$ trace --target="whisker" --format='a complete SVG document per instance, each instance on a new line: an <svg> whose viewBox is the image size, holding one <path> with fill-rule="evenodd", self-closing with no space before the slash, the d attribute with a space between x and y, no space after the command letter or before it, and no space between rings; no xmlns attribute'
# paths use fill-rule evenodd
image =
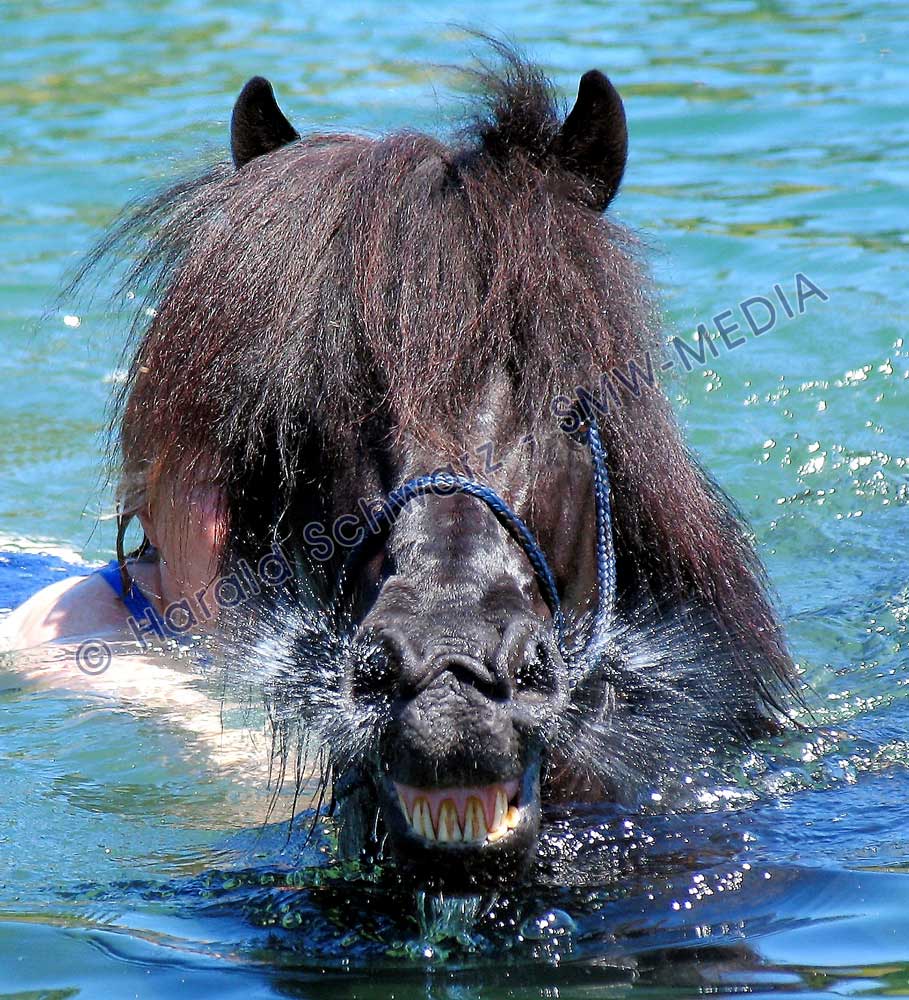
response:
<svg viewBox="0 0 909 1000"><path fill-rule="evenodd" d="M608 784L618 797L634 796L650 784L667 778L667 764L683 770L697 766L717 745L731 745L746 734L741 720L752 706L747 686L742 684L737 650L698 609L679 604L664 611L653 601L640 605L632 615L619 616L602 639L590 647L582 645L590 622L582 615L571 623L566 653L573 696L559 733L560 756L574 761Z"/></svg>

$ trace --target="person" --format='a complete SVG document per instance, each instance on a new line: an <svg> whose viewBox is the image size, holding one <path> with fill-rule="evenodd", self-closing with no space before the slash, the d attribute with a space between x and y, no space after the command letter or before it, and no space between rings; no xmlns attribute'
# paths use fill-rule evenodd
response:
<svg viewBox="0 0 909 1000"><path fill-rule="evenodd" d="M200 685L199 661L184 662L169 648L141 647L128 627L129 616L144 606L163 618L167 606L203 589L210 593L218 576L225 528L216 487L204 485L183 496L181 503L148 504L119 519L118 542L134 516L145 534L137 551L84 576L70 576L40 590L0 621L0 668L30 690L62 689L146 717L150 711L162 722L185 732L187 745L204 753L212 773L223 773L246 788L236 812L251 824L289 819L306 796L294 798L294 789L274 788L270 757L244 712L242 723L224 720L225 691L223 681L217 680L215 693ZM89 639L112 654L99 672L81 669L78 648ZM210 628L218 618L200 621L201 629ZM126 597L132 589L141 605Z"/></svg>
<svg viewBox="0 0 909 1000"><path fill-rule="evenodd" d="M89 636L131 639L128 623L129 616L157 615L161 623L167 608L180 600L210 588L217 575L224 538L224 519L221 514L217 488L204 483L183 496L181 500L149 505L119 517L118 546L122 551L122 537L130 520L136 516L144 533L143 542L131 557L123 554L87 576L71 576L41 589L0 621L1 644L10 652Z"/></svg>

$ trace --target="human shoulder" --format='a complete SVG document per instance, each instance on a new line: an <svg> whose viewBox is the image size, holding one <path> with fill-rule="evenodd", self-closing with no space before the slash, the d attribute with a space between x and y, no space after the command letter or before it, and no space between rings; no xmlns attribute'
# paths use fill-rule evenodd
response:
<svg viewBox="0 0 909 1000"><path fill-rule="evenodd" d="M5 648L13 650L26 648L67 638L109 632L123 627L125 619L125 609L118 596L99 574L94 573L87 576L75 576L66 578L40 590L8 615L0 624L0 641Z"/></svg>

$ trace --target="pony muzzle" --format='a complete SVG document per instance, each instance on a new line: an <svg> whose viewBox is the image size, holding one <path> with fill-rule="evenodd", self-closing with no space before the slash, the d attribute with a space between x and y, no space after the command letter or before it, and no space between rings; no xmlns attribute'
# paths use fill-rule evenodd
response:
<svg viewBox="0 0 909 1000"><path fill-rule="evenodd" d="M566 687L564 666L548 624L530 613L514 615L504 631L465 623L461 636L454 640L454 622L441 615L370 623L374 644L384 654L386 695L391 695L390 715L372 765L381 819L397 858L448 884L477 885L506 870L512 878L533 855L540 822L539 776L546 742L546 720L558 718ZM360 693L376 685L376 676L352 685Z"/></svg>
<svg viewBox="0 0 909 1000"><path fill-rule="evenodd" d="M419 875L422 882L456 890L464 890L497 884L504 879L514 879L525 871L534 857L541 816L538 760L528 764L518 777L476 786L459 785L428 787L411 786L388 778L382 783L380 801L385 827L398 863Z"/></svg>

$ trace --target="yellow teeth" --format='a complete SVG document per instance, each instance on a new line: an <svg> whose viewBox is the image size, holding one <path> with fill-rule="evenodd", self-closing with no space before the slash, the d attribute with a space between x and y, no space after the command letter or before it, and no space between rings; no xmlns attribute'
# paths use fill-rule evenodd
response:
<svg viewBox="0 0 909 1000"><path fill-rule="evenodd" d="M504 790L498 789L495 796L494 811L491 832L497 831L502 827L508 808L508 802Z"/></svg>
<svg viewBox="0 0 909 1000"><path fill-rule="evenodd" d="M451 800L445 800L440 809L439 819L438 840L444 843L462 841L462 834L455 805Z"/></svg>
<svg viewBox="0 0 909 1000"><path fill-rule="evenodd" d="M432 840L436 839L429 806L426 798L418 798L414 804L414 811L412 819L412 824L415 830L426 839Z"/></svg>
<svg viewBox="0 0 909 1000"><path fill-rule="evenodd" d="M488 833L487 839L491 842L495 842L503 837L518 825L520 820L520 813L518 808L511 806L505 812L501 823ZM498 801L497 803L497 812L498 810Z"/></svg>
<svg viewBox="0 0 909 1000"><path fill-rule="evenodd" d="M469 797L467 801L464 830L464 841L471 842L478 842L484 840L487 835L487 829L481 801L475 797Z"/></svg>
<svg viewBox="0 0 909 1000"><path fill-rule="evenodd" d="M439 804L439 792L432 792L427 795L398 794L401 809L413 832L428 841L448 844L465 842L475 844L486 842L493 843L501 839L518 825L521 817L520 810L515 806L509 806L507 793L504 787L497 787L491 800L492 816L489 824L482 799L474 794L459 799L463 813L461 818L455 798L444 798ZM433 823L431 801L438 807L437 820ZM484 790L488 807L490 803L489 793Z"/></svg>

